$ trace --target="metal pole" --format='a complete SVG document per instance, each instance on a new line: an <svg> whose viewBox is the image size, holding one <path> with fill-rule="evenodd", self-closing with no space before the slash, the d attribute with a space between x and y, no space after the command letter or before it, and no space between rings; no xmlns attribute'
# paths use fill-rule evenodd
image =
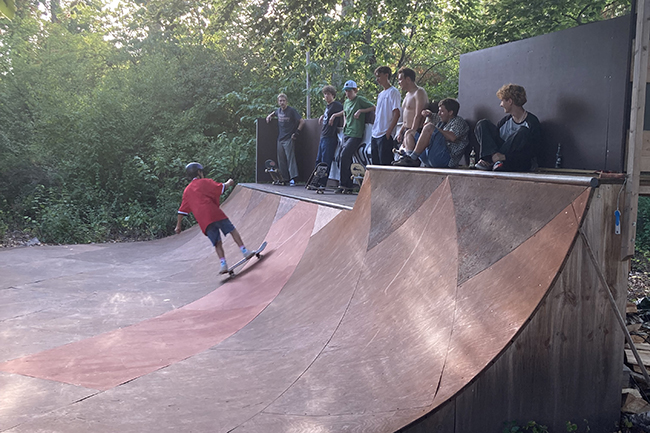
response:
<svg viewBox="0 0 650 433"><path fill-rule="evenodd" d="M305 93L307 94L306 99L306 117L307 119L311 118L310 94L310 81L309 72L310 56L310 52L311 51L307 50L306 55L306 88L307 92Z"/></svg>
<svg viewBox="0 0 650 433"><path fill-rule="evenodd" d="M596 259L595 254L582 228L580 228L580 234L585 244L588 255L595 269L599 279L604 288L615 316L624 334L626 340L629 345L643 375L646 383L650 384L650 377L630 335L625 322L613 296L611 288L607 282L605 277Z"/></svg>

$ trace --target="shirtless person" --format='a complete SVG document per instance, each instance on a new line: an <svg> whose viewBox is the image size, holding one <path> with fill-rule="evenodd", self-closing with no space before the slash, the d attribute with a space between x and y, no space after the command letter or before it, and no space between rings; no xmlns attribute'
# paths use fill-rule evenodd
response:
<svg viewBox="0 0 650 433"><path fill-rule="evenodd" d="M401 144L400 149L404 149L408 153L412 152L415 147L417 139L416 135L421 131L425 118L422 113L425 108L427 108L428 98L426 91L415 83L416 76L415 71L409 68L401 68L398 73L398 82L401 89L407 92L404 98L402 106L402 113L403 121L402 126L397 136L397 142Z"/></svg>

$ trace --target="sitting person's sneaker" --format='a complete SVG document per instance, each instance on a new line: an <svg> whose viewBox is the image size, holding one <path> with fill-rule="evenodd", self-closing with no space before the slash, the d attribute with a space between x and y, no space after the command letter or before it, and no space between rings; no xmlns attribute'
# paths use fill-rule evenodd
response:
<svg viewBox="0 0 650 433"><path fill-rule="evenodd" d="M504 171L505 169L505 165L504 161L498 161L494 163L492 169L494 171Z"/></svg>
<svg viewBox="0 0 650 433"><path fill-rule="evenodd" d="M421 163L419 158L417 159L413 159L412 157L408 156L402 156L399 160L394 162L393 165L397 166L414 167L420 167Z"/></svg>
<svg viewBox="0 0 650 433"><path fill-rule="evenodd" d="M487 171L491 171L493 168L493 164L490 164L486 161L482 159L475 164L475 168L480 170Z"/></svg>
<svg viewBox="0 0 650 433"><path fill-rule="evenodd" d="M226 263L222 263L220 269L219 274L223 274L228 273L228 267Z"/></svg>

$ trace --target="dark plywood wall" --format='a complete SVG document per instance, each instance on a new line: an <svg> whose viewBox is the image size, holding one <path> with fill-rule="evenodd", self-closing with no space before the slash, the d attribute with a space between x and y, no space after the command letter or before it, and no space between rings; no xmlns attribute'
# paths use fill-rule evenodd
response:
<svg viewBox="0 0 650 433"><path fill-rule="evenodd" d="M266 173L264 164L267 159L271 159L277 162L277 146L278 122L275 118L268 124L264 118L258 118L256 122L257 145L256 164L256 183L263 183L271 182L270 176ZM318 123L318 119L306 119L303 130L295 144L295 150L299 173L298 181L306 181L310 175L314 167L317 154L321 128Z"/></svg>
<svg viewBox="0 0 650 433"><path fill-rule="evenodd" d="M620 172L624 171L626 130L629 122L629 106L631 37L631 17L624 17L590 24L462 55L460 61L459 93L460 115L468 120L472 128L478 119L487 118L496 123L504 114L495 93L504 84L511 83L520 84L526 88L528 99L525 108L536 115L542 123L545 141L539 152L539 164L543 167L554 167L558 143L562 144L563 168L606 170Z"/></svg>

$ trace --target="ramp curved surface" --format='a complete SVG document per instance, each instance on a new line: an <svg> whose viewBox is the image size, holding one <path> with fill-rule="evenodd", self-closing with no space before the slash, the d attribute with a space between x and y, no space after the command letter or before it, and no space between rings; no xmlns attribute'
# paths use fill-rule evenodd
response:
<svg viewBox="0 0 650 433"><path fill-rule="evenodd" d="M454 176L427 171L370 171L352 211L339 211L241 188L223 206L249 245L269 241L267 257L244 270L241 275L198 300L145 321L0 363L1 372L52 380L104 392L20 424L12 431L21 432L49 423L57 431L77 432L92 426L93 431L178 431L191 426L191 431L290 432L396 431L433 412L478 377L510 344L538 308L558 274L574 242L592 191L587 186L515 181L505 178ZM181 291L184 282L213 285L217 277L212 250L198 245L205 241L197 230L180 238L140 246L157 257L104 266L108 256L119 262L122 254L98 250L75 254L73 262L92 264L87 273L99 273L104 280L143 270L162 274ZM236 248L229 244L228 257L236 256ZM124 416L125 410L139 414L136 418Z"/></svg>

